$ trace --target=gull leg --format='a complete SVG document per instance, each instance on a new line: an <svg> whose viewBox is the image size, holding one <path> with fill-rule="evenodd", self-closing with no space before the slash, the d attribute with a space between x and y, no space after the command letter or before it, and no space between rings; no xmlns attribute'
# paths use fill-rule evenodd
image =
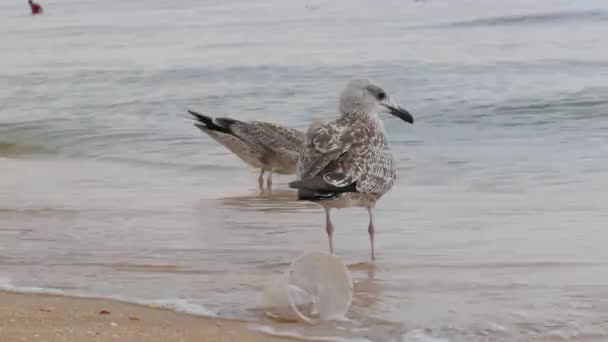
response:
<svg viewBox="0 0 608 342"><path fill-rule="evenodd" d="M264 176L264 169L261 169L261 172L258 179L259 187L260 190L262 195L263 195L264 191L263 185L264 181L263 174Z"/></svg>
<svg viewBox="0 0 608 342"><path fill-rule="evenodd" d="M269 196L272 194L272 170L270 170L267 179L267 188Z"/></svg>
<svg viewBox="0 0 608 342"><path fill-rule="evenodd" d="M326 232L328 237L330 250L330 254L334 254L333 247L333 232L334 228L332 222L331 224L330 215L330 210L329 208L325 208L326 220Z"/></svg>
<svg viewBox="0 0 608 342"><path fill-rule="evenodd" d="M375 230L374 225L374 214L373 209L372 207L368 207L369 219L368 233L369 233L371 248L371 261L375 260L374 239Z"/></svg>

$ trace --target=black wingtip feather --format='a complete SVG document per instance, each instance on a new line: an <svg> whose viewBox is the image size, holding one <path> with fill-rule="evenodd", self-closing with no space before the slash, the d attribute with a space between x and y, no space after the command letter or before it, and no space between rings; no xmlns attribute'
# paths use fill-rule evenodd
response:
<svg viewBox="0 0 608 342"><path fill-rule="evenodd" d="M317 193L305 190L299 190L298 193L298 200L301 201L306 201L317 202L325 200L331 200L336 198L341 194L337 193Z"/></svg>
<svg viewBox="0 0 608 342"><path fill-rule="evenodd" d="M221 126L226 128L227 129L234 124L239 122L239 121L234 119L223 117L221 118L216 118L216 122Z"/></svg>
<svg viewBox="0 0 608 342"><path fill-rule="evenodd" d="M294 181L288 183L288 187L294 189L298 189L298 185L300 184L300 181L298 180Z"/></svg>
<svg viewBox="0 0 608 342"><path fill-rule="evenodd" d="M228 127L224 127L221 123L219 125L214 122L213 118L188 109L188 113L191 114L196 121L194 124L197 128L202 129L203 128L221 132L227 134L233 135L232 131Z"/></svg>
<svg viewBox="0 0 608 342"><path fill-rule="evenodd" d="M200 123L206 126L211 125L213 125L213 119L210 117L191 110L187 110L189 114L190 114Z"/></svg>
<svg viewBox="0 0 608 342"><path fill-rule="evenodd" d="M298 189L298 200L312 201L315 202L334 199L343 193L352 192L358 192L356 188L356 181L343 187L337 187L327 183L325 183L318 177L309 179L293 181L287 184L291 188Z"/></svg>

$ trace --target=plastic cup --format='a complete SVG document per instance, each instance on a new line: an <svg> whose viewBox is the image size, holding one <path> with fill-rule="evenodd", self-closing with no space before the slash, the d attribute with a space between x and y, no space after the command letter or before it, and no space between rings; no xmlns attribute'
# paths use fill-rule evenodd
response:
<svg viewBox="0 0 608 342"><path fill-rule="evenodd" d="M319 252L311 252L297 258L286 272L272 280L264 286L258 306L269 316L279 320L292 321L302 321L313 324L322 320L343 319L351 304L353 289L352 279L346 266L335 256Z"/></svg>

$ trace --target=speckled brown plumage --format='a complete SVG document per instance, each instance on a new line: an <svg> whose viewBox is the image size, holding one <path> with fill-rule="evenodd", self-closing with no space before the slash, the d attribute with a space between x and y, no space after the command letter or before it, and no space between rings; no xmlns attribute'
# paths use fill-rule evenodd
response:
<svg viewBox="0 0 608 342"><path fill-rule="evenodd" d="M317 202L325 208L326 220L326 230L329 242L330 252L333 253L333 226L330 217L330 208L366 207L369 214L368 232L370 237L371 258L375 260L374 241L374 208L377 201L393 187L396 177L393 157L386 136L383 124L378 115L379 112L387 112L413 124L414 119L408 111L391 103L384 89L368 80L358 79L349 82L340 97L340 117L334 121L323 125L314 124L308 129L305 141L298 160L298 180L289 183L289 187L298 189L298 199Z"/></svg>
<svg viewBox="0 0 608 342"><path fill-rule="evenodd" d="M259 121L241 121L230 118L214 118L192 111L188 111L195 120L194 125L227 148L250 166L261 169L259 181L262 192L263 174L269 172L267 183L269 192L272 184L271 177L273 172L281 174L296 174L296 167L299 154L305 138L305 134L298 130L271 123Z"/></svg>

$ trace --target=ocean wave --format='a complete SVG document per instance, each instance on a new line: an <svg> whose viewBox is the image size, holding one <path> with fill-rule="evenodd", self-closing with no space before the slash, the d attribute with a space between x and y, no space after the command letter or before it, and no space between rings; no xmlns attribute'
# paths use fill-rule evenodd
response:
<svg viewBox="0 0 608 342"><path fill-rule="evenodd" d="M500 127L529 126L538 126L564 123L566 118L567 122L578 121L601 120L608 118L608 97L604 96L602 89L565 94L555 94L542 97L515 97L496 103L483 103L471 105L471 113L455 118L455 122L462 124L477 124L481 122Z"/></svg>
<svg viewBox="0 0 608 342"><path fill-rule="evenodd" d="M572 110L581 109L588 109L591 107L595 107L608 106L608 98L564 98L549 102L527 101L518 101L511 104L507 104L499 105L495 107L497 114L520 114L541 112L544 113L548 113L566 109ZM600 117L608 115L606 112L589 113L594 115L592 117ZM572 114L574 118L576 115Z"/></svg>
<svg viewBox="0 0 608 342"><path fill-rule="evenodd" d="M450 342L448 339L433 337L425 333L421 330L417 329L410 331L404 335L402 337L402 342Z"/></svg>
<svg viewBox="0 0 608 342"><path fill-rule="evenodd" d="M597 10L592 10L590 11L564 12L544 13L535 14L513 15L502 16L486 18L481 18L465 21L459 21L440 24L438 27L475 27L498 26L516 25L525 24L537 24L560 23L570 21L606 20L608 19L608 13Z"/></svg>
<svg viewBox="0 0 608 342"><path fill-rule="evenodd" d="M56 131L49 129L45 131L41 130L35 134L30 132L25 136L16 137L14 133L8 140L0 141L0 158L43 157L57 157L72 160L92 160L111 163L121 163L146 167L170 169L183 169L191 171L208 170L228 171L242 168L238 163L228 164L223 164L212 161L205 157L205 149L200 147L205 145L193 139L173 139L182 146L175 146L175 150L171 151L166 146L158 145L149 152L145 149L153 143L164 143L171 145L161 137L155 140L151 138L143 140L134 135L111 133L104 135L91 135L87 137L74 136L67 132ZM214 158L222 158L215 155L230 155L228 151L224 151L218 146L211 146L209 149ZM121 146L129 146L130 150L124 150ZM33 142L24 143L23 140L29 140ZM122 141L118 138L123 137Z"/></svg>
<svg viewBox="0 0 608 342"><path fill-rule="evenodd" d="M12 157L24 155L33 155L48 154L52 153L52 150L43 146L28 144L24 144L12 142L0 142L0 157Z"/></svg>
<svg viewBox="0 0 608 342"><path fill-rule="evenodd" d="M134 165L154 167L155 168L178 169L192 171L212 170L217 171L230 171L242 169L244 166L235 166L226 164L222 164L206 162L195 162L185 163L147 159L132 157L110 156L98 156L93 158L98 161L104 161L116 163L122 163ZM195 160L200 160L202 159L191 157Z"/></svg>
<svg viewBox="0 0 608 342"><path fill-rule="evenodd" d="M17 293L30 294L42 294L71 297L79 298L102 299L133 304L155 308L160 308L193 315L207 317L217 317L218 315L214 312L201 305L192 302L182 298L162 299L154 299L128 298L120 296L108 296L84 293L75 291L67 291L62 289L48 288L33 286L18 286L13 284L9 277L0 277L0 290Z"/></svg>
<svg viewBox="0 0 608 342"><path fill-rule="evenodd" d="M279 330L269 326L257 325L251 325L250 329L264 334L272 336L283 337L291 339L312 341L325 342L374 342L371 340L366 338L348 337L326 336L308 336L298 332L294 331Z"/></svg>

